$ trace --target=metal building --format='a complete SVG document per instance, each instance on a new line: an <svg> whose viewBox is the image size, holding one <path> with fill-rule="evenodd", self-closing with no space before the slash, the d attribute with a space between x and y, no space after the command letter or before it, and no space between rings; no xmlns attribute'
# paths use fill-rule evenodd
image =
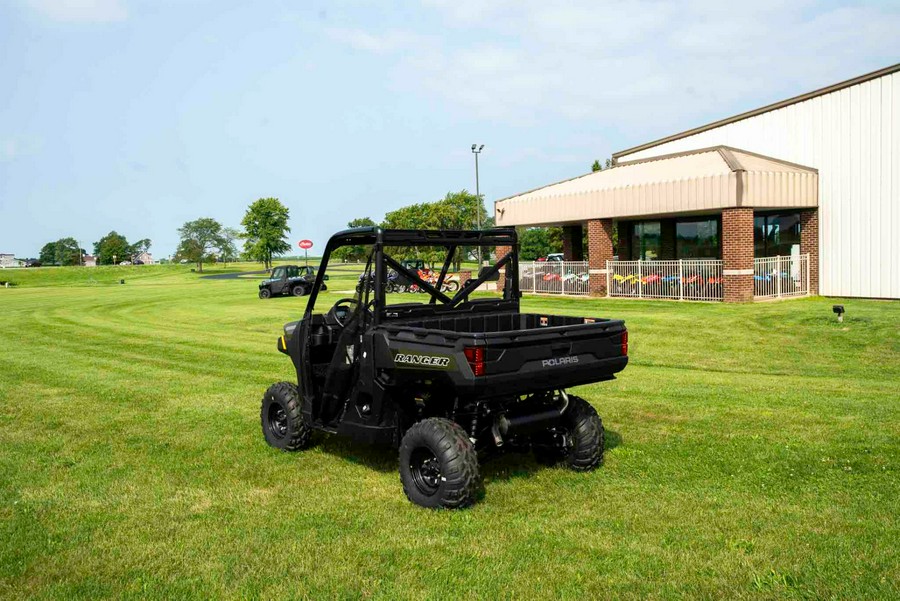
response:
<svg viewBox="0 0 900 601"><path fill-rule="evenodd" d="M613 162L623 162L721 145L739 148L818 169L818 208L819 292L824 295L887 298L900 298L900 63L878 71L736 116L615 153Z"/></svg>
<svg viewBox="0 0 900 601"><path fill-rule="evenodd" d="M589 256L585 264L566 267L578 277L589 277L589 293L600 295L735 301L813 294L900 299L900 64L850 80L613 154L614 168L552 184L495 202L497 225L531 226L562 225L565 260L581 261L581 236L586 226ZM560 272L559 280L574 275Z"/></svg>

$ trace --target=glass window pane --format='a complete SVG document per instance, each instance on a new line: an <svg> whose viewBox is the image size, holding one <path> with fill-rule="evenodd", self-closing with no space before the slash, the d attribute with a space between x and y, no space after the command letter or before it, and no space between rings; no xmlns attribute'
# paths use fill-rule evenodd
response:
<svg viewBox="0 0 900 601"><path fill-rule="evenodd" d="M799 252L800 238L800 217L798 213L772 215L773 220L777 222L778 230L778 237L775 243L774 255L788 256L792 255L793 247L798 247L796 252Z"/></svg>
<svg viewBox="0 0 900 601"><path fill-rule="evenodd" d="M719 246L718 219L708 219L697 221L679 221L676 225L676 258L719 258Z"/></svg>
<svg viewBox="0 0 900 601"><path fill-rule="evenodd" d="M632 241L632 259L653 260L659 258L660 248L660 231L661 229L659 221L634 222Z"/></svg>
<svg viewBox="0 0 900 601"><path fill-rule="evenodd" d="M775 213L764 215L758 215L754 217L754 257L789 256L795 253L799 253L800 241L800 213Z"/></svg>
<svg viewBox="0 0 900 601"><path fill-rule="evenodd" d="M766 242L765 238L766 222L766 217L763 215L756 215L754 218L754 257L766 257Z"/></svg>

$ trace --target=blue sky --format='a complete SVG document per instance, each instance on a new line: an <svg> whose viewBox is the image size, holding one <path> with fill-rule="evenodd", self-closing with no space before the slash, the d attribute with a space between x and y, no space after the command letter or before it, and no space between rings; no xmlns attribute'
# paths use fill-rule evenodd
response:
<svg viewBox="0 0 900 601"><path fill-rule="evenodd" d="M310 237L319 250L329 235L357 216L382 217L385 212L409 203L436 200L450 190L475 189L471 143L486 144L481 160L481 190L488 201L588 171L591 162L618 150L886 66L900 61L900 3L756 2L742 5L704 0L684 3L650 2L433 0L405 3L362 1L245 2L192 0L0 0L0 251L35 257L43 243L70 235L90 246L113 228L133 240L150 237L157 258L173 252L181 223L205 215L237 227L247 205L260 196L277 196L291 208L292 241Z"/></svg>

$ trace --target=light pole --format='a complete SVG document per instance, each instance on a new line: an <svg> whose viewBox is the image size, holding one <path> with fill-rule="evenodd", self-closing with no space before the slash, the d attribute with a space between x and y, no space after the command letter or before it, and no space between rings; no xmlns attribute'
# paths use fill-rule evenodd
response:
<svg viewBox="0 0 900 601"><path fill-rule="evenodd" d="M471 150L475 157L476 192L477 199L478 199L476 206L476 217L477 229L481 231L481 220L480 216L482 205L482 200L480 196L479 173L478 159L479 155L484 148L484 144L472 144ZM482 265L482 251L480 243L477 248L478 268L480 273Z"/></svg>

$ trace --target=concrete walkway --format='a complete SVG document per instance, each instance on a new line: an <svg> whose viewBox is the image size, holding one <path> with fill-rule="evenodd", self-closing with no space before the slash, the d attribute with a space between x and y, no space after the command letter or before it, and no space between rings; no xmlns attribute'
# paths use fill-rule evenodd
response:
<svg viewBox="0 0 900 601"><path fill-rule="evenodd" d="M268 275L267 271L263 270L261 271L239 272L208 275L200 276L200 279L237 279L246 276Z"/></svg>

